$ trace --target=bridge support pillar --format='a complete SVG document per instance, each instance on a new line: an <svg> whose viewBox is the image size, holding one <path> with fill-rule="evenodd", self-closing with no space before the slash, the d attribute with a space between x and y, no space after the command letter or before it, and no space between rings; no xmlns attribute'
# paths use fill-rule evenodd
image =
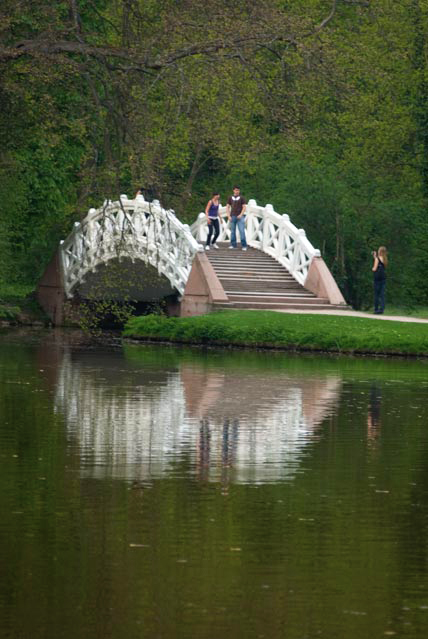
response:
<svg viewBox="0 0 428 639"><path fill-rule="evenodd" d="M63 325L64 319L64 313L65 293L63 285L62 271L59 256L59 250L57 250L51 261L48 265L41 279L38 284L36 291L36 296L38 302L55 326L59 326Z"/></svg>
<svg viewBox="0 0 428 639"><path fill-rule="evenodd" d="M346 306L346 302L339 288L330 271L324 261L321 257L314 257L311 262L304 286L318 297L327 298L330 304L337 305L342 305Z"/></svg>
<svg viewBox="0 0 428 639"><path fill-rule="evenodd" d="M181 317L199 315L205 314L213 310L213 304L228 302L228 298L214 270L205 253L198 252L194 257L191 270L180 306L180 310L179 314Z"/></svg>

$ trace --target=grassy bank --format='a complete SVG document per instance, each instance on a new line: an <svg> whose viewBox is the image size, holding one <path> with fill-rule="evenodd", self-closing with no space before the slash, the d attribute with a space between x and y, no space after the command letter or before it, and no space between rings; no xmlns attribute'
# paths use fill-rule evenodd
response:
<svg viewBox="0 0 428 639"><path fill-rule="evenodd" d="M318 351L341 353L408 355L428 356L428 324L409 323L390 321L380 321L356 317L286 314L269 311L223 311L197 317L183 318L169 318L153 315L131 318L124 330L124 337L147 340L154 340L208 345L226 345L260 348L277 348L289 350Z"/></svg>

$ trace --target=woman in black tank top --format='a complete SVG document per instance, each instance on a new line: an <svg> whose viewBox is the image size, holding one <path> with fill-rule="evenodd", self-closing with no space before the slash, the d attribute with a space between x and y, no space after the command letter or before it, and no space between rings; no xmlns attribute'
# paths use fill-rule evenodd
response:
<svg viewBox="0 0 428 639"><path fill-rule="evenodd" d="M208 233L205 248L205 250L210 250L211 239L214 231L214 236L212 240L212 244L213 248L217 249L219 248L216 242L218 237L220 233L220 215L219 215L221 203L220 202L220 195L218 192L214 192L212 198L208 202L205 211L207 219L208 229Z"/></svg>
<svg viewBox="0 0 428 639"><path fill-rule="evenodd" d="M372 256L373 254L374 261L372 269L374 278L374 314L383 314L385 306L386 271L386 269L388 262L386 247L382 246L377 251L373 251Z"/></svg>

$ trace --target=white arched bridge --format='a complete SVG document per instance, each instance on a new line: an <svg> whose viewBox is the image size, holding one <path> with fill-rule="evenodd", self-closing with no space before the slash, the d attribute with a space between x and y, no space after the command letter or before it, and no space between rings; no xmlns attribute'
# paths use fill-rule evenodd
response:
<svg viewBox="0 0 428 639"><path fill-rule="evenodd" d="M70 235L63 241L38 286L38 299L56 325L62 323L65 300L113 298L147 302L166 300L171 314L187 315L198 314L219 308L282 308L286 306L317 308L345 303L341 294L320 255L306 237L305 231L294 226L287 215L279 215L270 204L263 207L250 199L246 212L246 233L249 252L226 251L231 234L224 206L221 210L221 231L218 241L220 249L206 254L203 247L207 234L206 216L201 212L192 227L180 223L173 210L165 210L157 200L149 202L141 195L132 200L123 194L117 202L106 201L100 209L91 209L81 222L76 222Z"/></svg>

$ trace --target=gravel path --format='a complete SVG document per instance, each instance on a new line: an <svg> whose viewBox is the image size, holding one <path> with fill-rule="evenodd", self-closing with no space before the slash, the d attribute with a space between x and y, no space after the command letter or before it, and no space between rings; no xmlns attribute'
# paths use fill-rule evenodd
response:
<svg viewBox="0 0 428 639"><path fill-rule="evenodd" d="M350 310L321 310L317 311L313 310L308 311L287 309L288 310L277 310L274 312L306 314L327 315L332 315L360 317L367 319L390 321L395 321L417 323L428 323L428 319L424 319L407 316L383 315L378 315Z"/></svg>

